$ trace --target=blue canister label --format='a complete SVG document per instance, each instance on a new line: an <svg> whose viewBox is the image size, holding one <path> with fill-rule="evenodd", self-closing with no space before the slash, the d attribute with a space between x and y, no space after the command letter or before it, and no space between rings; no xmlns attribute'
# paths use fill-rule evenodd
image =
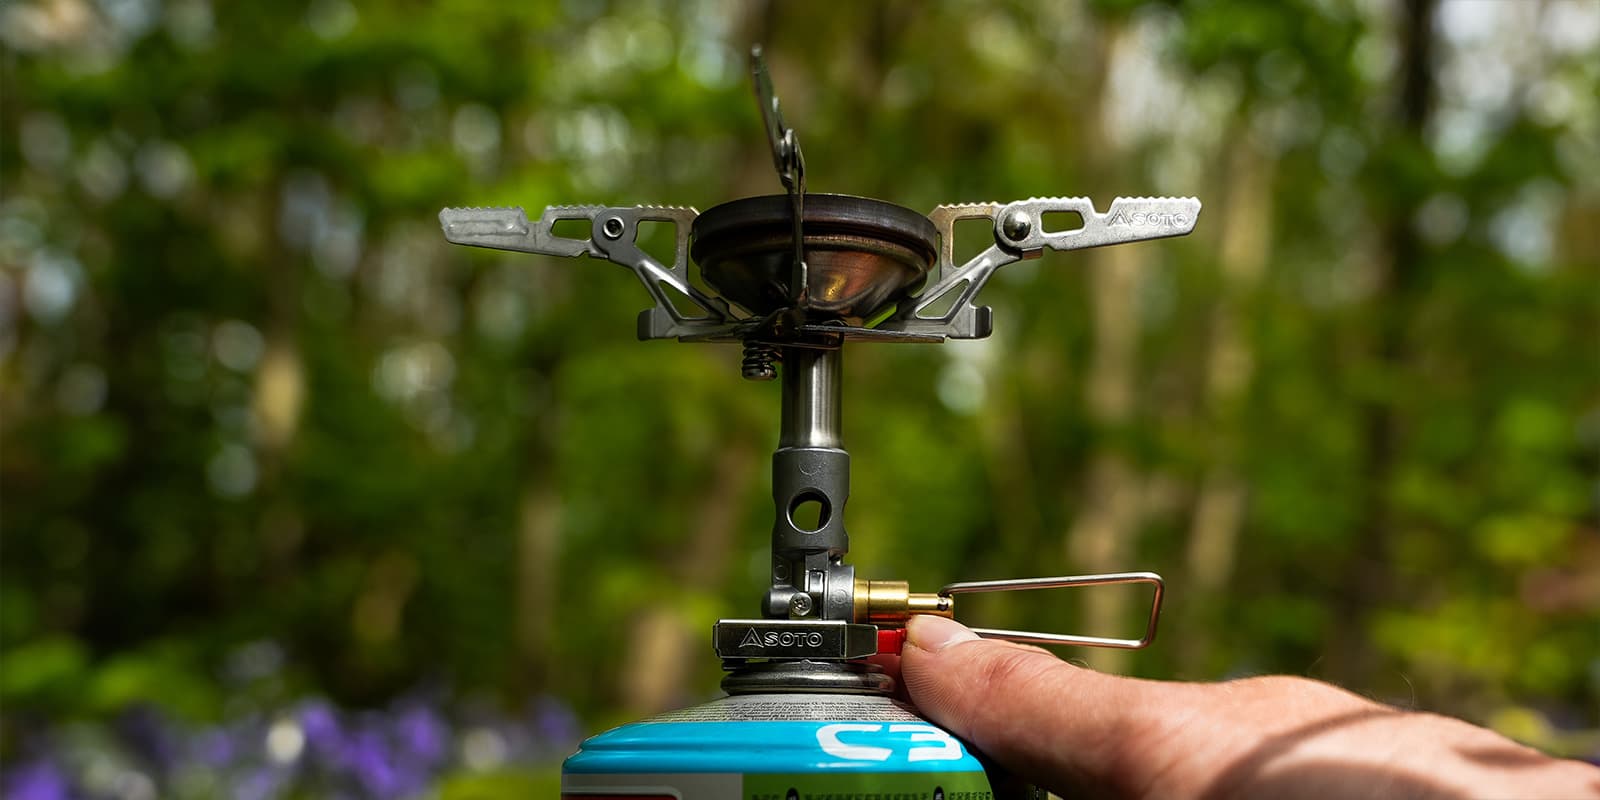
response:
<svg viewBox="0 0 1600 800"><path fill-rule="evenodd" d="M993 793L982 766L957 738L917 716L910 708L888 698L871 696L786 694L731 697L616 728L591 738L564 764L563 793L565 797L690 798L757 800L991 800Z"/></svg>

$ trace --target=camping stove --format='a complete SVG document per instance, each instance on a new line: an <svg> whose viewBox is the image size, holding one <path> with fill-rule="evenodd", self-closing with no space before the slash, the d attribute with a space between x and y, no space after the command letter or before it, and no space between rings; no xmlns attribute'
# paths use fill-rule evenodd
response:
<svg viewBox="0 0 1600 800"><path fill-rule="evenodd" d="M820 791L838 796L901 790L937 798L966 791L979 798L1017 791L985 771L980 756L890 697L895 681L865 659L898 648L903 626L914 613L952 617L959 594L1134 583L1153 586L1148 622L1141 636L1126 639L974 627L979 636L1034 643L1139 649L1152 642L1161 606L1163 580L1150 572L951 583L934 592L913 592L905 581L864 579L844 560L850 547L844 520L851 462L840 435L842 363L846 343L927 343L987 337L992 331L992 310L974 301L996 269L1041 254L1184 235L1193 229L1202 204L1195 198L1116 198L1102 214L1088 198L1070 197L938 206L927 215L878 199L806 192L804 159L796 132L786 125L758 48L752 52L752 74L773 161L786 193L733 200L701 212L684 207L549 206L533 221L519 208L448 208L439 213L444 234L451 243L554 256L602 258L632 270L654 302L638 316L638 338L742 345L742 377L759 381L781 379L781 434L772 462L771 568L756 618L718 620L712 628L712 645L728 673L721 684L731 697L612 730L589 740L564 766L565 797L803 797ZM951 257L955 222L972 219L991 222L993 243L961 265ZM672 264L658 262L635 241L642 222L671 222L676 240ZM1046 231L1042 220L1056 212L1076 212L1082 223L1073 230ZM588 223L588 238L557 237L554 226L570 219ZM697 266L704 293L690 279L690 263Z"/></svg>

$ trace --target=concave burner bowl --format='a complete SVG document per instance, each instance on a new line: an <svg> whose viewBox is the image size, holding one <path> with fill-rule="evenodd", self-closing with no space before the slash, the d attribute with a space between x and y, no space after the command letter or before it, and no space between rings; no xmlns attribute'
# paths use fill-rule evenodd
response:
<svg viewBox="0 0 1600 800"><path fill-rule="evenodd" d="M925 216L906 208L870 198L831 194L808 194L804 196L803 236L808 275L807 300L800 305L813 320L837 319L858 326L920 288L938 250L937 230ZM764 315L790 307L793 254L791 204L787 195L769 195L741 199L717 205L700 214L693 224L690 255L699 266L703 280L725 298L753 314Z"/></svg>

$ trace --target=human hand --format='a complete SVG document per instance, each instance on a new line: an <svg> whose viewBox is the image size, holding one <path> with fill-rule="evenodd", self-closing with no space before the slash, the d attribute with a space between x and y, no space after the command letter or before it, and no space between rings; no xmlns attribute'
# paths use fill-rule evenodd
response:
<svg viewBox="0 0 1600 800"><path fill-rule="evenodd" d="M913 617L900 658L880 657L879 662L895 673L921 713L1019 776L1063 796L1104 795L1132 798L1219 797L1413 797L1600 798L1600 769L1575 761L1556 759L1459 720L1382 705L1322 682L1283 676L1252 678L1212 684L1151 681L1107 675L1070 665L1041 649L980 638L958 623L929 615Z"/></svg>

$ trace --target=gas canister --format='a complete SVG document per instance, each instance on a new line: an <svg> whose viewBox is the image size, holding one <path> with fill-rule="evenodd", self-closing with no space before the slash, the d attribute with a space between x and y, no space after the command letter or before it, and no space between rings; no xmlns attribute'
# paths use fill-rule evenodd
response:
<svg viewBox="0 0 1600 800"><path fill-rule="evenodd" d="M735 696L625 725L590 738L564 765L563 796L567 798L621 797L636 798L740 798L744 800L787 800L791 798L930 798L991 800L997 796L983 764L955 737L918 716L910 707L886 697L837 694L757 694Z"/></svg>

